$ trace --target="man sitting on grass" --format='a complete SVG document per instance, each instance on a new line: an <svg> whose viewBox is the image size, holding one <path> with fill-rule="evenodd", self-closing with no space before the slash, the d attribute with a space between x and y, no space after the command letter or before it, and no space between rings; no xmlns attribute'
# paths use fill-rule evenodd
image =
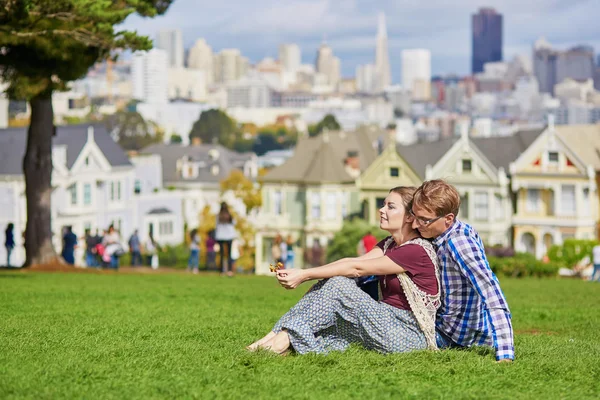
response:
<svg viewBox="0 0 600 400"><path fill-rule="evenodd" d="M481 345L494 346L497 362L513 361L514 357L513 333L510 312L497 278L490 268L485 253L483 244L478 234L471 226L456 219L460 205L460 196L454 187L441 180L431 180L424 183L415 191L411 213L414 218L412 227L418 230L423 238L432 238L437 253L441 275L441 305L437 313L436 327L438 347L467 347Z"/></svg>

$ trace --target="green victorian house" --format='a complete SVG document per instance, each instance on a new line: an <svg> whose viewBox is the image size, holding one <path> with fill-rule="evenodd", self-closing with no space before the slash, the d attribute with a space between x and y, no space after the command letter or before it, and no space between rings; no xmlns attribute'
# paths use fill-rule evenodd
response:
<svg viewBox="0 0 600 400"><path fill-rule="evenodd" d="M328 243L341 228L345 219L354 215L363 217L373 224L377 224L377 210L390 188L401 185L417 183L417 176L397 154L393 145L386 148L389 136L386 131L373 127L363 127L351 132L337 131L324 133L316 137L300 139L293 156L282 165L268 172L263 179L263 207L257 220L256 249L256 274L269 274L269 263L272 263L271 247L276 236L280 234L285 241L289 235L295 244L294 250L295 254L294 267L303 267L305 263L305 253L315 246L325 252Z"/></svg>

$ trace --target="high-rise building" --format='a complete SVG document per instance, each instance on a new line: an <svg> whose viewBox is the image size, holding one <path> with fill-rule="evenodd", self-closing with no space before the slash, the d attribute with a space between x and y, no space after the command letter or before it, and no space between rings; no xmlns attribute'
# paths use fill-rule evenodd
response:
<svg viewBox="0 0 600 400"><path fill-rule="evenodd" d="M200 70L204 72L205 79L207 84L211 84L213 81L214 70L213 65L213 61L214 55L212 49L204 39L198 39L190 50L188 57L188 68L195 70Z"/></svg>
<svg viewBox="0 0 600 400"><path fill-rule="evenodd" d="M283 67L286 72L296 73L301 65L301 52L300 47L296 44L283 44L279 46L279 60Z"/></svg>
<svg viewBox="0 0 600 400"><path fill-rule="evenodd" d="M490 62L502 61L503 57L502 53L503 33L503 16L491 8L481 8L478 13L472 15L472 74L483 72L484 64Z"/></svg>
<svg viewBox="0 0 600 400"><path fill-rule="evenodd" d="M556 65L558 54L544 38L540 38L534 43L533 58L533 72L538 82L540 93L553 93L553 88L556 83Z"/></svg>
<svg viewBox="0 0 600 400"><path fill-rule="evenodd" d="M389 58L386 23L384 14L380 12L379 18L376 51L376 60L375 65L377 77L376 78L376 90L382 92L391 84L391 76Z"/></svg>
<svg viewBox="0 0 600 400"><path fill-rule="evenodd" d="M539 83L539 89L541 93L553 93L554 86L562 82L566 79L574 79L580 81L584 81L590 79L594 79L594 49L588 46L577 46L565 51L556 50L543 38L541 38L534 43L533 58L533 71Z"/></svg>
<svg viewBox="0 0 600 400"><path fill-rule="evenodd" d="M341 76L340 68L341 70L341 63L339 58L334 56L331 48L327 44L323 43L318 50L315 65L317 73L322 74L326 77L327 84L336 88L340 80Z"/></svg>
<svg viewBox="0 0 600 400"><path fill-rule="evenodd" d="M181 30L160 30L156 39L155 48L165 50L168 55L168 59L169 67L184 67L184 50Z"/></svg>
<svg viewBox="0 0 600 400"><path fill-rule="evenodd" d="M377 78L376 69L375 65L371 64L357 66L356 71L356 88L358 92L365 93L373 93L377 88Z"/></svg>
<svg viewBox="0 0 600 400"><path fill-rule="evenodd" d="M132 79L132 88L133 98L144 102L154 104L163 104L168 102L168 55L166 51L159 49L151 49L150 51L144 52L137 52L133 54L131 75Z"/></svg>
<svg viewBox="0 0 600 400"><path fill-rule="evenodd" d="M249 66L249 62L247 58L242 56L239 49L224 49L214 56L213 66L214 68L214 81L218 83L227 83L239 80L241 78L248 72Z"/></svg>
<svg viewBox="0 0 600 400"><path fill-rule="evenodd" d="M561 51L557 60L556 71L556 83L560 83L569 78L581 81L593 79L594 73L594 49L588 46L577 46L562 52Z"/></svg>
<svg viewBox="0 0 600 400"><path fill-rule="evenodd" d="M402 84L404 88L411 91L414 100L422 101L429 100L431 95L431 54L429 50L423 49L409 49L402 51L401 57L402 61Z"/></svg>

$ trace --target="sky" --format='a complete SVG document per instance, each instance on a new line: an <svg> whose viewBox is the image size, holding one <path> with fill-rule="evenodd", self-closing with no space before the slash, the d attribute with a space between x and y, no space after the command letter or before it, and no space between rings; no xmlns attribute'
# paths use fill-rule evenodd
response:
<svg viewBox="0 0 600 400"><path fill-rule="evenodd" d="M254 63L265 57L277 58L279 43L296 43L301 47L303 63L314 63L318 46L325 40L341 60L343 77L353 77L358 64L374 63L378 13L383 12L386 16L391 70L393 82L400 82L401 66L400 58L402 49L419 48L429 49L432 54L432 73L436 75L452 73L463 75L470 73L471 40L471 15L481 7L492 7L504 15L504 59L508 60L519 54L530 56L533 43L542 35L556 48L566 48L579 44L588 44L600 51L600 0L489 0L485 2L473 0L227 0L219 1L188 0L175 0L166 14L153 19L143 19L136 15L129 16L122 27L154 38L160 29L179 29L183 32L184 46L189 49L198 38L204 38L215 52L225 48L237 48Z"/></svg>

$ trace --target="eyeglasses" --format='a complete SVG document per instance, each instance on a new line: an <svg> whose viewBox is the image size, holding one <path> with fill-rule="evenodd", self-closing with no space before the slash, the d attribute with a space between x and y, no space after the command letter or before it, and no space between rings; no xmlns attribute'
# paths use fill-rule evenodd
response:
<svg viewBox="0 0 600 400"><path fill-rule="evenodd" d="M430 219L425 219L421 217L416 216L413 211L412 208L409 212L411 216L413 216L416 220L419 226L427 226L440 219L445 216L440 216Z"/></svg>

